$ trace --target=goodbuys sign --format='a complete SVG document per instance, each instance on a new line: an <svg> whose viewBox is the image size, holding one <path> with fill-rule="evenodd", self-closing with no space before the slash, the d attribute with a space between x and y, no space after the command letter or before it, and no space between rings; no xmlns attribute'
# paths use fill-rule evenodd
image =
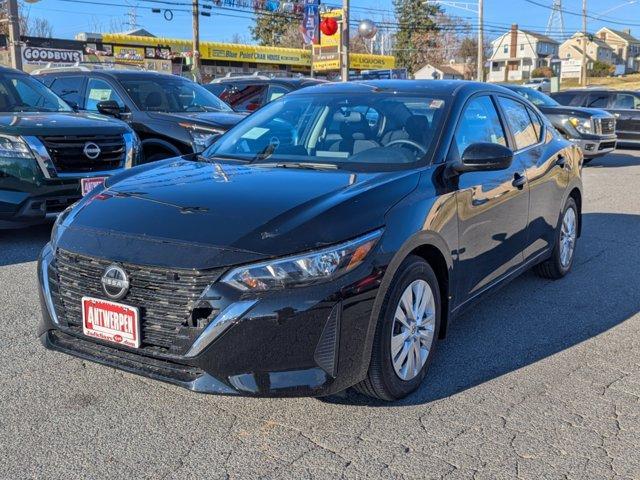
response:
<svg viewBox="0 0 640 480"><path fill-rule="evenodd" d="M39 47L24 46L22 50L23 63L34 65L42 65L51 63L60 65L67 64L71 64L83 61L83 55L82 51Z"/></svg>

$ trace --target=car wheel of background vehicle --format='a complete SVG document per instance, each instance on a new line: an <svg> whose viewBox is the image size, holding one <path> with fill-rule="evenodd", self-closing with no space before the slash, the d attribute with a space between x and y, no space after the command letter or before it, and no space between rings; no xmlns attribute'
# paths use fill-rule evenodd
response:
<svg viewBox="0 0 640 480"><path fill-rule="evenodd" d="M400 399L415 391L421 383L432 360L440 326L441 310L441 302L437 278L429 264L422 257L410 256L401 264L385 296L375 334L370 365L366 378L354 387L361 393L376 398L389 401Z"/></svg>
<svg viewBox="0 0 640 480"><path fill-rule="evenodd" d="M551 258L537 265L535 268L536 273L542 277L552 279L558 279L563 277L570 271L573 264L578 228L578 210L574 199L570 197L566 202L559 225L557 229L555 243Z"/></svg>
<svg viewBox="0 0 640 480"><path fill-rule="evenodd" d="M594 159L592 158L584 158L583 161L583 165L585 165L589 163Z"/></svg>
<svg viewBox="0 0 640 480"><path fill-rule="evenodd" d="M149 155L150 156L145 155L143 163L149 163L157 161L164 159L169 158L173 155L172 154L168 152L156 152L158 153L153 153Z"/></svg>

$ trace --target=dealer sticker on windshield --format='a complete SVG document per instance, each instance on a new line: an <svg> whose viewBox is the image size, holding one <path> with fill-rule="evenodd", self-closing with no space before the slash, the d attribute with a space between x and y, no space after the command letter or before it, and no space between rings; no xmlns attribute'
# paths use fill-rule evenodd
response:
<svg viewBox="0 0 640 480"><path fill-rule="evenodd" d="M139 312L137 308L118 303L91 297L82 297L83 333L87 336L101 340L115 343L137 349L140 345Z"/></svg>

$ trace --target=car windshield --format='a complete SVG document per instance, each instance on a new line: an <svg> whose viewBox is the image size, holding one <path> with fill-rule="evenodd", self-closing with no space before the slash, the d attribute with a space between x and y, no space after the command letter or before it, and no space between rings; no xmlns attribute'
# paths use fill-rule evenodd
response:
<svg viewBox="0 0 640 480"><path fill-rule="evenodd" d="M0 112L56 112L60 111L67 112L72 110L69 105L36 79L24 74L5 74L0 77Z"/></svg>
<svg viewBox="0 0 640 480"><path fill-rule="evenodd" d="M539 91L531 89L525 88L514 88L513 90L517 93L523 97L527 99L537 106L543 106L552 107L561 105L558 102L547 95Z"/></svg>
<svg viewBox="0 0 640 480"><path fill-rule="evenodd" d="M227 104L201 86L189 80L173 76L167 75L165 76L141 77L123 78L119 80L138 108L144 111L171 112L229 112L233 111Z"/></svg>
<svg viewBox="0 0 640 480"><path fill-rule="evenodd" d="M287 95L269 104L247 118L203 153L205 157L222 157L253 162L288 162L298 164L340 166L357 168L361 166L375 169L382 166L399 168L408 167L424 158L432 149L445 117L445 99L437 96L418 96L386 93L366 94L322 93Z"/></svg>

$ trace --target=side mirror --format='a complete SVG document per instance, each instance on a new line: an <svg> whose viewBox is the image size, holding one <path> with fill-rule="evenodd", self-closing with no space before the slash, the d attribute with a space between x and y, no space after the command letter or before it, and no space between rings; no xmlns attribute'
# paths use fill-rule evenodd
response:
<svg viewBox="0 0 640 480"><path fill-rule="evenodd" d="M455 170L460 173L478 171L490 171L501 170L509 168L513 159L513 154L512 150L499 144L482 142L469 145L464 151L461 158L461 162L454 166Z"/></svg>
<svg viewBox="0 0 640 480"><path fill-rule="evenodd" d="M120 108L116 101L112 100L102 101L97 103L96 107L99 113L115 117L119 117L121 112Z"/></svg>

